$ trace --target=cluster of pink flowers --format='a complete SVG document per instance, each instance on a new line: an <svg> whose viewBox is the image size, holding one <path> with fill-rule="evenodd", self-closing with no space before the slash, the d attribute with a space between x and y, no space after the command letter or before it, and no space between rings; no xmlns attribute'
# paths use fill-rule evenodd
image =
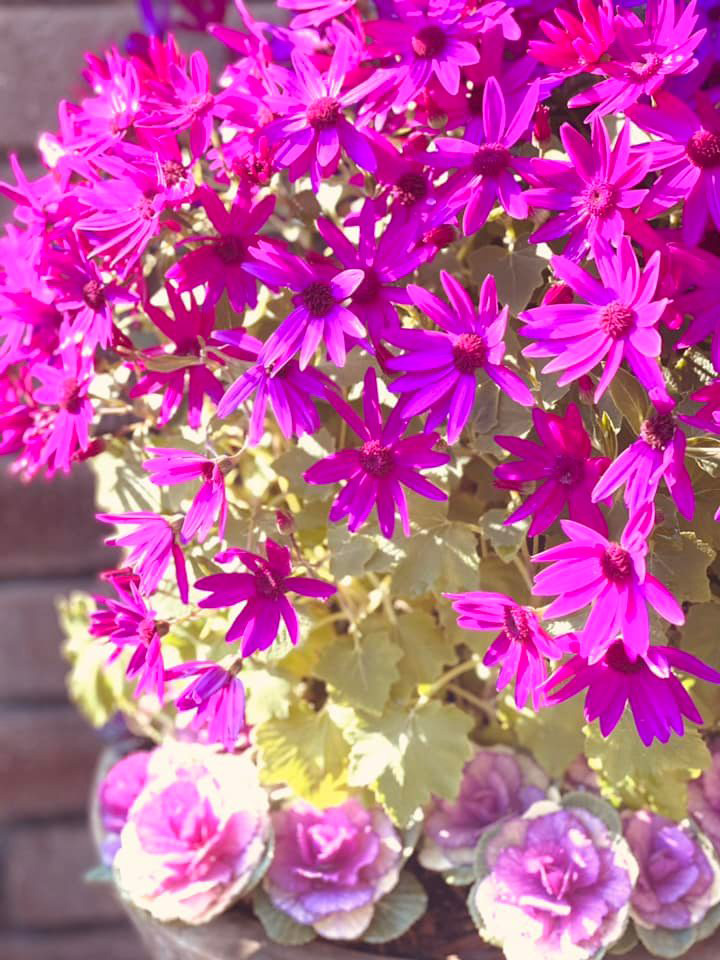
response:
<svg viewBox="0 0 720 960"><path fill-rule="evenodd" d="M492 382L510 402L533 408L533 438L495 437L513 457L495 470L498 487L518 491L536 485L507 522L529 521L533 537L560 525L566 540L537 554L536 595L553 599L545 619L589 611L581 632L550 638L533 611L500 594L456 597L463 625L502 630L487 662L501 665L501 687L516 679L518 703L552 704L587 689L586 716L608 734L630 703L642 740L665 739L701 718L674 671L719 683L720 675L681 650L650 643L649 609L669 624L683 624L682 605L646 568L657 517L654 500L664 484L683 518L692 519L695 497L685 461L687 430L720 435L718 384L710 381L690 399L666 380L663 364L704 343L718 367L717 232L720 228L720 116L718 112L716 2L650 0L639 7L603 0L531 3L520 0L378 0L375 17L351 0L282 0L292 15L290 29L256 20L240 0L234 0L242 26L208 28L238 56L215 85L204 53L185 54L170 33L169 4L142 4L152 37L86 60L87 97L60 105L58 131L39 140L45 174L32 181L13 157L14 183L0 183L16 210L0 241L0 452L13 453L22 476L51 476L103 451L109 414L139 403L157 429L182 416L191 427L248 410L247 444L258 445L269 417L288 438L316 432L331 407L358 439L307 469L307 483L340 487L328 517L356 531L377 520L383 536L411 529L406 489L431 500L447 498L423 473L448 463L470 419L479 383ZM231 748L244 722L238 674L204 662L166 670L161 659L164 625L151 606L160 581L174 570L180 597L187 601L186 548L226 529L228 456L148 446L146 470L157 485L198 484L186 516L141 512L101 516L123 532L108 542L128 548L127 567L108 576L118 596L100 603L91 629L120 652L133 647L128 669L142 690L164 695L166 685L193 677L176 701ZM560 387L576 384L586 415L573 402L560 414L542 408L519 364L507 354L509 309L500 305L492 275L475 292L442 271L442 299L413 281L440 253L498 218L533 221L532 244L568 240L549 263L558 284L519 317L522 354ZM201 607L239 607L227 640L239 641L242 656L271 646L283 624L294 642L299 635L292 595L328 599L336 589L322 579L294 574L291 550L268 539L259 553L229 546L216 561L237 560L246 570L200 578ZM314 253L287 239L272 192L279 178L319 187L342 173L358 198L336 218L316 215ZM594 455L587 422L622 368L647 392L647 415L638 436L614 461ZM260 296L285 295L292 307L261 341L241 326ZM343 394L334 373L353 354L366 363L362 419ZM107 409L97 379L112 366L125 368L127 406ZM227 3L182 4L192 27L222 20ZM629 517L622 534L610 536L607 510L620 489ZM566 160L544 155L552 134L559 136ZM396 403L383 414L377 370ZM232 305L235 327L220 321L220 303ZM622 113L614 144L605 121ZM188 228L203 213L209 226L204 234ZM567 659L547 681L547 659ZM175 262L163 275L161 266L171 244ZM156 343L138 334L138 315Z"/></svg>

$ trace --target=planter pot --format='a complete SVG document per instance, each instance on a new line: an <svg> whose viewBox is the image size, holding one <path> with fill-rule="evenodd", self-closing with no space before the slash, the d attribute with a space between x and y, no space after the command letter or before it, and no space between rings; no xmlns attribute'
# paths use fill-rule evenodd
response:
<svg viewBox="0 0 720 960"><path fill-rule="evenodd" d="M231 910L205 925L194 927L178 923L161 923L123 899L116 889L116 896L139 934L151 960L300 960L311 957L315 960L369 960L380 956L388 960L419 960L415 957L392 953L392 944L381 953L362 951L354 947L318 940L303 947L288 947L269 942L260 923L240 909ZM96 849L100 850L103 837L99 815L98 786L107 771L125 750L109 747L102 753L93 787L90 806L92 831ZM451 953L439 955L432 960L503 960L503 953L473 938L452 944ZM720 930L715 935L699 944L683 956L682 960L720 960ZM626 960L654 960L641 946L621 956ZM454 939L449 931L448 941Z"/></svg>

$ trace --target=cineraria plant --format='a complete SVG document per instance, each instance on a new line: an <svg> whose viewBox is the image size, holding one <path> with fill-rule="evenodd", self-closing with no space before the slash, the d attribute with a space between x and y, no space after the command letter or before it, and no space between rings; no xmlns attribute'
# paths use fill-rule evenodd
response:
<svg viewBox="0 0 720 960"><path fill-rule="evenodd" d="M271 934L299 944L315 936L392 940L426 909L416 863L463 884L480 861L473 911L482 930L502 944L504 922L520 917L508 956L596 958L635 923L649 949L659 938L645 931L663 916L648 844L682 843L678 863L701 863L705 886L686 889L687 944L712 932L717 867L703 841L679 828L720 728L719 584L720 224L719 2L710 1L516 0L280 0L290 26L261 22L238 0L233 25L222 24L229 2L160 3L142 2L147 35L87 60L85 97L59 105L59 130L40 136L41 177L31 180L12 156L14 181L0 186L16 207L0 241L0 449L23 479L50 478L87 462L97 475L98 519L111 528L104 589L64 604L71 691L96 726L122 712L131 731L154 741L197 741L215 753L249 760L272 800L269 818L260 799L243 813L252 852L235 838L229 866L197 913L143 891L139 901L162 918L206 919L255 886L254 907ZM163 767L118 819L130 823L116 872L129 890L145 888L125 844L149 857L154 840L137 825L174 802L173 772ZM222 789L226 768L199 761L177 801L189 816L234 823ZM587 814L558 804L557 785L577 780L624 811L627 843L609 805ZM168 29L177 25L210 31L227 65L215 75L204 53L183 50ZM582 898L583 869L591 892L587 927L542 918L568 914L563 890ZM505 825L477 861L475 846L501 817ZM557 861L557 874L538 877L535 854ZM410 858L424 811L428 826L417 861ZM520 837L516 862L502 843ZM328 884L315 898L313 870Z"/></svg>

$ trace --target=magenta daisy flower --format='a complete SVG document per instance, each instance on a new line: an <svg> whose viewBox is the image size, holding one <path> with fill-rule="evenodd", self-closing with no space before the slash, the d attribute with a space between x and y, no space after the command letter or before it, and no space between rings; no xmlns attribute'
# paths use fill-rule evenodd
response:
<svg viewBox="0 0 720 960"><path fill-rule="evenodd" d="M694 53L705 33L704 29L694 32L698 19L696 0L678 6L675 0L649 0L645 5L645 19L644 23L632 12L616 20L616 33L615 42L609 52L611 57L597 66L597 71L606 74L606 79L570 99L569 106L573 108L598 105L589 117L604 116L611 113L625 112L642 97L655 97L670 77L685 76L698 65Z"/></svg>
<svg viewBox="0 0 720 960"><path fill-rule="evenodd" d="M216 522L219 538L223 538L227 515L227 501L225 485L225 474L231 464L225 459L210 459L194 452L181 449L148 447L146 451L156 457L142 464L149 473L152 482L159 486L170 486L189 482L198 478L203 481L186 515L181 531L182 543L188 543L195 535L199 543L204 542Z"/></svg>
<svg viewBox="0 0 720 960"><path fill-rule="evenodd" d="M682 235L685 245L694 246L700 243L709 218L720 231L720 115L707 99L698 95L698 113L677 97L663 91L656 96L657 108L636 104L628 113L629 118L642 129L660 138L660 142L653 142L645 147L651 158L653 167L662 170L639 211L640 215L648 219L684 200L683 225Z"/></svg>
<svg viewBox="0 0 720 960"><path fill-rule="evenodd" d="M691 415L686 415L679 417L682 421L703 431L720 437L720 379L712 383L693 394L690 399L695 403L704 405L702 409Z"/></svg>
<svg viewBox="0 0 720 960"><path fill-rule="evenodd" d="M246 729L244 685L237 674L209 661L185 663L166 671L166 682L195 677L174 702L180 712L194 711L191 728L204 733L210 743L221 743L227 752L235 751L239 739Z"/></svg>
<svg viewBox="0 0 720 960"><path fill-rule="evenodd" d="M568 237L563 256L580 261L589 249L596 252L599 240L617 247L625 231L623 211L640 205L648 190L636 188L651 167L651 156L646 152L630 151L630 124L624 123L613 148L606 126L601 119L592 122L590 143L568 123L561 126L560 137L571 162L541 159L532 159L526 178L533 185L523 196L531 208L558 211L558 216L549 220L532 235L531 240L537 243Z"/></svg>
<svg viewBox="0 0 720 960"><path fill-rule="evenodd" d="M391 538L394 534L396 509L400 516L405 536L411 535L407 502L403 486L431 500L442 501L447 499L447 494L421 476L420 471L445 465L451 460L450 456L433 450L440 437L433 433L403 437L408 421L396 406L384 424L378 396L377 377L374 368L370 367L365 374L363 397L364 422L347 403L334 393L327 393L326 399L362 441L362 447L355 449L343 449L319 461L305 472L304 479L309 484L326 484L346 480L345 485L334 501L328 519L334 523L348 516L348 529L355 533L366 521L375 506L380 528L385 537Z"/></svg>
<svg viewBox="0 0 720 960"><path fill-rule="evenodd" d="M528 216L528 208L521 187L513 173L527 171L529 160L513 156L511 149L529 130L538 99L539 89L535 83L531 86L511 117L507 116L505 96L495 77L489 77L483 93L482 125L474 128L475 140L440 137L435 140L436 151L427 154L427 161L440 170L459 170L448 182L448 189L453 191L458 206L465 205L463 228L466 236L476 232L484 225L496 201L512 218L523 219Z"/></svg>
<svg viewBox="0 0 720 960"><path fill-rule="evenodd" d="M692 655L676 648L661 646L650 646L643 655L634 652L622 640L615 640L600 659L592 664L583 654L576 653L547 680L543 690L548 705L564 702L586 689L585 718L590 723L599 718L601 734L606 737L614 730L629 703L638 734L647 747L656 739L665 744L674 732L681 737L685 733L683 717L697 724L702 724L703 719L682 683L675 674L675 669L713 684L720 684L720 674Z"/></svg>
<svg viewBox="0 0 720 960"><path fill-rule="evenodd" d="M176 578L181 598L184 603L188 603L188 582L183 551L177 541L178 524L171 523L166 517L149 512L142 511L123 514L97 514L97 520L120 527L135 526L135 530L123 535L110 538L105 541L108 546L128 549L127 563L138 576L143 593L149 595L155 591L166 572L172 559L174 565Z"/></svg>
<svg viewBox="0 0 720 960"><path fill-rule="evenodd" d="M42 460L56 468L68 473L74 457L89 447L90 441L89 433L94 414L93 406L88 393L94 375L93 358L82 352L78 345L68 343L59 350L59 364L37 363L32 366L32 376L41 383L33 392L35 402L53 407L52 429L48 430L42 453Z"/></svg>
<svg viewBox="0 0 720 960"><path fill-rule="evenodd" d="M171 63L169 80L172 98L165 95L157 100L149 99L147 105L149 113L141 124L150 127L158 127L163 130L189 131L190 148L193 158L199 158L204 154L211 142L215 104L215 98L211 91L210 69L204 53L196 51L191 54L186 68Z"/></svg>
<svg viewBox="0 0 720 960"><path fill-rule="evenodd" d="M206 292L203 303L205 307L215 306L225 291L235 311L242 314L246 307L255 307L257 302L256 278L245 268L252 259L248 248L258 242L258 232L268 220L274 208L275 198L270 196L252 204L241 190L238 194L229 212L215 191L209 189L202 192L201 201L209 219L217 231L217 235L191 235L177 244L177 250L188 244L200 244L197 248L186 254L165 273L180 292L186 292L204 284Z"/></svg>
<svg viewBox="0 0 720 960"><path fill-rule="evenodd" d="M149 692L154 693L162 704L164 698L165 672L162 654L161 637L167 630L167 624L157 620L156 612L149 608L135 582L130 580L123 584L112 577L111 582L117 593L117 598L95 597L98 609L91 614L89 631L92 636L103 637L115 646L116 650L111 659L115 659L122 651L130 647L133 651L126 669L126 674L130 679L137 678L136 696Z"/></svg>
<svg viewBox="0 0 720 960"><path fill-rule="evenodd" d="M720 371L720 305L717 294L717 282L720 275L720 258L700 248L690 250L674 248L672 263L681 269L680 292L672 299L672 307L680 316L689 316L690 322L677 341L676 348L682 349L699 344L706 340L710 341L710 354L715 371Z"/></svg>
<svg viewBox="0 0 720 960"><path fill-rule="evenodd" d="M644 656L649 646L650 634L648 603L665 620L676 625L682 625L685 619L682 608L666 587L647 571L648 540L654 525L655 513L653 504L646 504L631 517L624 529L619 542L612 542L594 529L572 521L561 520L560 524L569 541L532 556L533 562L552 564L535 576L533 592L541 596L558 595L543 614L546 619L556 619L592 606L581 637L581 654L593 663L602 657L612 642L621 634L628 649L638 656Z"/></svg>
<svg viewBox="0 0 720 960"><path fill-rule="evenodd" d="M592 456L592 445L577 407L571 403L564 417L535 408L532 412L533 422L540 442L497 434L494 441L520 460L499 464L494 471L495 482L502 489L521 490L529 483L536 483L536 490L505 520L507 525L532 516L532 521L528 531L528 536L535 536L547 530L567 507L569 518L606 534L607 526L603 514L590 497L597 480L610 463L609 458Z"/></svg>
<svg viewBox="0 0 720 960"><path fill-rule="evenodd" d="M485 655L483 662L488 667L501 666L497 681L497 690L502 691L515 679L515 704L522 710L529 698L535 710L543 705L541 687L547 676L547 659L556 660L562 657L564 650L542 627L536 613L532 608L521 606L506 595L488 592L472 592L461 594L443 594L453 602L453 608L458 614L457 625L464 629L491 632L500 631Z"/></svg>
<svg viewBox="0 0 720 960"><path fill-rule="evenodd" d="M559 25L541 19L538 25L547 40L531 40L528 46L529 53L542 63L565 77L587 72L597 65L608 51L615 38L615 6L612 0L577 0L577 15L561 7L555 8L554 15Z"/></svg>
<svg viewBox="0 0 720 960"><path fill-rule="evenodd" d="M457 441L472 412L477 386L477 374L482 371L516 402L526 406L535 404L531 392L518 375L505 366L505 336L508 318L508 307L499 311L494 277L490 275L483 281L477 308L462 285L446 271L441 271L441 281L449 302L449 306L421 287L411 284L407 289L414 304L425 312L441 330L435 331L416 329L398 331L389 338L392 343L405 349L405 353L386 362L388 370L404 372L390 386L391 391L402 395L402 414L409 419L428 410L427 429L431 431L447 419L447 440L451 444Z"/></svg>
<svg viewBox="0 0 720 960"><path fill-rule="evenodd" d="M233 547L215 557L217 563L225 564L237 558L249 572L245 573L224 573L211 575L198 580L194 586L210 595L200 600L200 608L228 608L242 603L243 607L229 629L225 639L229 643L241 639L241 653L243 657L269 648L277 637L281 619L285 622L292 644L297 644L299 637L299 625L297 615L286 595L290 593L326 600L336 593L337 587L320 579L292 576L291 551L268 538L265 542L266 557Z"/></svg>
<svg viewBox="0 0 720 960"><path fill-rule="evenodd" d="M607 249L596 259L600 280L595 279L566 257L553 256L552 265L556 276L584 299L587 304L548 303L520 314L524 324L520 333L536 342L522 351L528 357L554 357L543 369L544 373L561 372L557 383L562 386L590 373L604 359L605 365L596 387L594 397L596 403L607 389L624 359L647 390L656 388L660 397L667 394L658 360L663 345L656 327L669 301L665 298L654 300L659 278L661 254L656 250L641 271L630 240L624 236L617 252Z"/></svg>
<svg viewBox="0 0 720 960"><path fill-rule="evenodd" d="M264 129L270 143L278 145L274 160L281 167L287 167L291 181L309 172L313 186L317 191L320 181L335 173L343 149L360 168L371 172L376 169L377 162L369 140L345 115L346 110L354 100L357 90L342 94L346 74L350 68L352 57L348 42L342 36L336 45L327 74L323 76L305 54L296 49L291 54L293 72L286 72L283 79L284 93L267 95L265 103L279 117Z"/></svg>
<svg viewBox="0 0 720 960"><path fill-rule="evenodd" d="M394 11L397 18L370 20L364 24L365 33L371 40L371 56L388 55L400 59L397 65L378 71L383 82L381 88L384 94L388 88L393 91L391 103L397 109L404 108L425 88L432 77L450 94L456 94L460 87L462 68L478 63L481 57L473 38L482 28L482 17L468 15L466 5L458 0L440 0L429 11L410 3L397 4Z"/></svg>
<svg viewBox="0 0 720 960"><path fill-rule="evenodd" d="M364 275L361 269L338 270L330 261L310 262L280 249L272 243L262 242L252 251L258 262L248 265L248 270L273 289L288 287L297 293L293 300L295 307L268 339L259 359L264 366L282 366L299 351L299 365L301 370L307 366L322 342L332 362L339 367L344 366L347 352L347 338L362 338L366 330L356 315L343 304L361 284Z"/></svg>
<svg viewBox="0 0 720 960"><path fill-rule="evenodd" d="M247 441L252 447L260 443L264 433L268 404L285 438L315 433L320 427L320 419L313 400L324 398L327 390L336 389L334 383L322 372L310 366L301 370L296 360L292 359L279 367L265 366L261 363L257 363L240 376L228 389L219 404L217 414L221 419L229 416L243 404L250 401ZM219 342L227 342L235 335L235 331L221 331L216 338Z"/></svg>
<svg viewBox="0 0 720 960"><path fill-rule="evenodd" d="M624 500L631 516L646 503L653 502L660 484L663 480L680 513L689 520L693 517L695 499L690 476L685 465L686 437L678 425L673 410L675 405L658 400L656 412L642 423L640 434L635 442L622 451L599 480L592 493L593 501L603 500L624 484L625 488Z"/></svg>

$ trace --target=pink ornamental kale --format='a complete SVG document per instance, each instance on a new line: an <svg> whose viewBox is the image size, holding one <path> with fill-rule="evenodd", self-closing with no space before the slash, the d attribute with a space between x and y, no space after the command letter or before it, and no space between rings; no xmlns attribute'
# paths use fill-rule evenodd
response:
<svg viewBox="0 0 720 960"><path fill-rule="evenodd" d="M400 410L409 419L427 410L426 430L434 429L447 419L447 443L455 443L470 418L477 388L477 374L482 371L513 400L525 406L532 406L534 402L531 392L519 376L505 365L505 336L508 319L508 307L499 311L494 277L490 275L483 281L477 308L461 284L446 271L441 271L441 281L449 302L449 306L421 287L411 284L408 291L414 303L429 316L442 331L411 329L399 331L390 337L392 343L404 349L406 353L387 361L388 369L403 372L390 386L392 392L401 394Z"/></svg>
<svg viewBox="0 0 720 960"><path fill-rule="evenodd" d="M607 457L592 457L592 445L576 405L570 404L564 417L535 408L532 412L533 423L540 443L511 436L495 435L495 443L520 459L502 463L494 469L495 483L502 489L521 490L529 483L536 483L536 488L506 520L507 525L529 517L533 517L527 536L535 536L548 530L567 506L569 518L606 534L607 525L601 510L592 500L604 499L590 494L611 462Z"/></svg>
<svg viewBox="0 0 720 960"><path fill-rule="evenodd" d="M364 524L375 506L381 531L385 537L391 538L394 532L396 510L400 515L405 536L410 536L410 520L404 487L434 501L447 500L447 494L424 478L419 471L448 464L450 455L433 450L439 439L436 433L428 433L403 437L409 420L397 405L384 423L378 397L377 378L374 368L369 367L365 376L363 398L364 423L347 402L333 393L328 393L326 399L363 442L361 448L340 450L311 466L304 474L305 482L312 484L326 484L346 480L345 485L334 501L328 519L333 523L348 517L348 530L355 532Z"/></svg>
<svg viewBox="0 0 720 960"><path fill-rule="evenodd" d="M298 801L272 815L276 846L273 861L263 883L266 892L275 908L289 915L295 922L313 928L319 935L340 940L360 938L371 923L378 901L397 885L402 864L402 842L390 819L380 808L366 809L358 799L350 798L341 805L322 810Z"/></svg>
<svg viewBox="0 0 720 960"><path fill-rule="evenodd" d="M525 323L521 333L535 342L522 352L532 358L553 357L543 368L544 373L560 372L557 384L564 385L591 373L603 359L606 363L593 394L596 402L603 396L623 361L627 362L634 374L647 390L656 389L663 398L667 393L658 360L663 344L657 325L668 303L668 299L655 299L660 269L660 255L657 251L649 259L644 269L640 268L630 240L624 236L616 252L607 247L596 259L600 280L596 279L565 257L553 257L552 264L555 274L588 303L584 304L546 304L524 312L521 316Z"/></svg>
<svg viewBox="0 0 720 960"><path fill-rule="evenodd" d="M591 610L582 633L582 654L592 663L600 659L620 634L632 654L642 657L647 653L650 640L649 605L665 620L676 625L683 625L685 618L682 608L666 587L647 571L648 542L655 522L655 511L652 504L646 504L629 519L618 542L611 541L594 529L572 521L559 521L568 541L535 555L532 560L537 563L550 563L549 567L536 575L532 592L542 596L559 595L546 610L544 616L551 619L568 615L591 605Z"/></svg>
<svg viewBox="0 0 720 960"><path fill-rule="evenodd" d="M585 718L590 723L598 719L602 735L606 737L614 730L629 703L638 733L643 743L648 747L655 739L666 744L674 731L679 737L685 733L684 718L701 725L703 718L674 670L678 671L714 684L720 684L720 674L690 654L672 647L648 646L644 654L638 654L622 639L618 639L607 648L600 659L589 660L586 654L579 652L580 644L570 644L575 654L549 678L545 685L546 702L550 705L563 702L586 689Z"/></svg>
<svg viewBox="0 0 720 960"><path fill-rule="evenodd" d="M237 558L249 572L213 574L196 581L196 588L210 594L199 602L200 607L205 609L228 608L240 604L245 604L230 626L226 637L227 643L241 640L241 655L244 657L269 648L277 637L281 619L285 624L292 643L297 644L299 637L299 626L297 614L287 598L288 592L325 600L337 593L337 587L318 579L292 575L291 551L268 538L265 542L266 557L233 547L216 556L215 561L224 565Z"/></svg>
<svg viewBox="0 0 720 960"><path fill-rule="evenodd" d="M563 647L543 629L536 613L533 609L519 605L507 595L481 591L461 594L445 594L453 603L453 608L458 614L458 626L464 629L486 632L500 631L483 658L483 663L489 667L501 666L497 682L497 691L504 690L514 679L515 683L515 704L522 709L530 698L534 709L542 706L542 685L547 676L547 659L558 660L563 654Z"/></svg>

